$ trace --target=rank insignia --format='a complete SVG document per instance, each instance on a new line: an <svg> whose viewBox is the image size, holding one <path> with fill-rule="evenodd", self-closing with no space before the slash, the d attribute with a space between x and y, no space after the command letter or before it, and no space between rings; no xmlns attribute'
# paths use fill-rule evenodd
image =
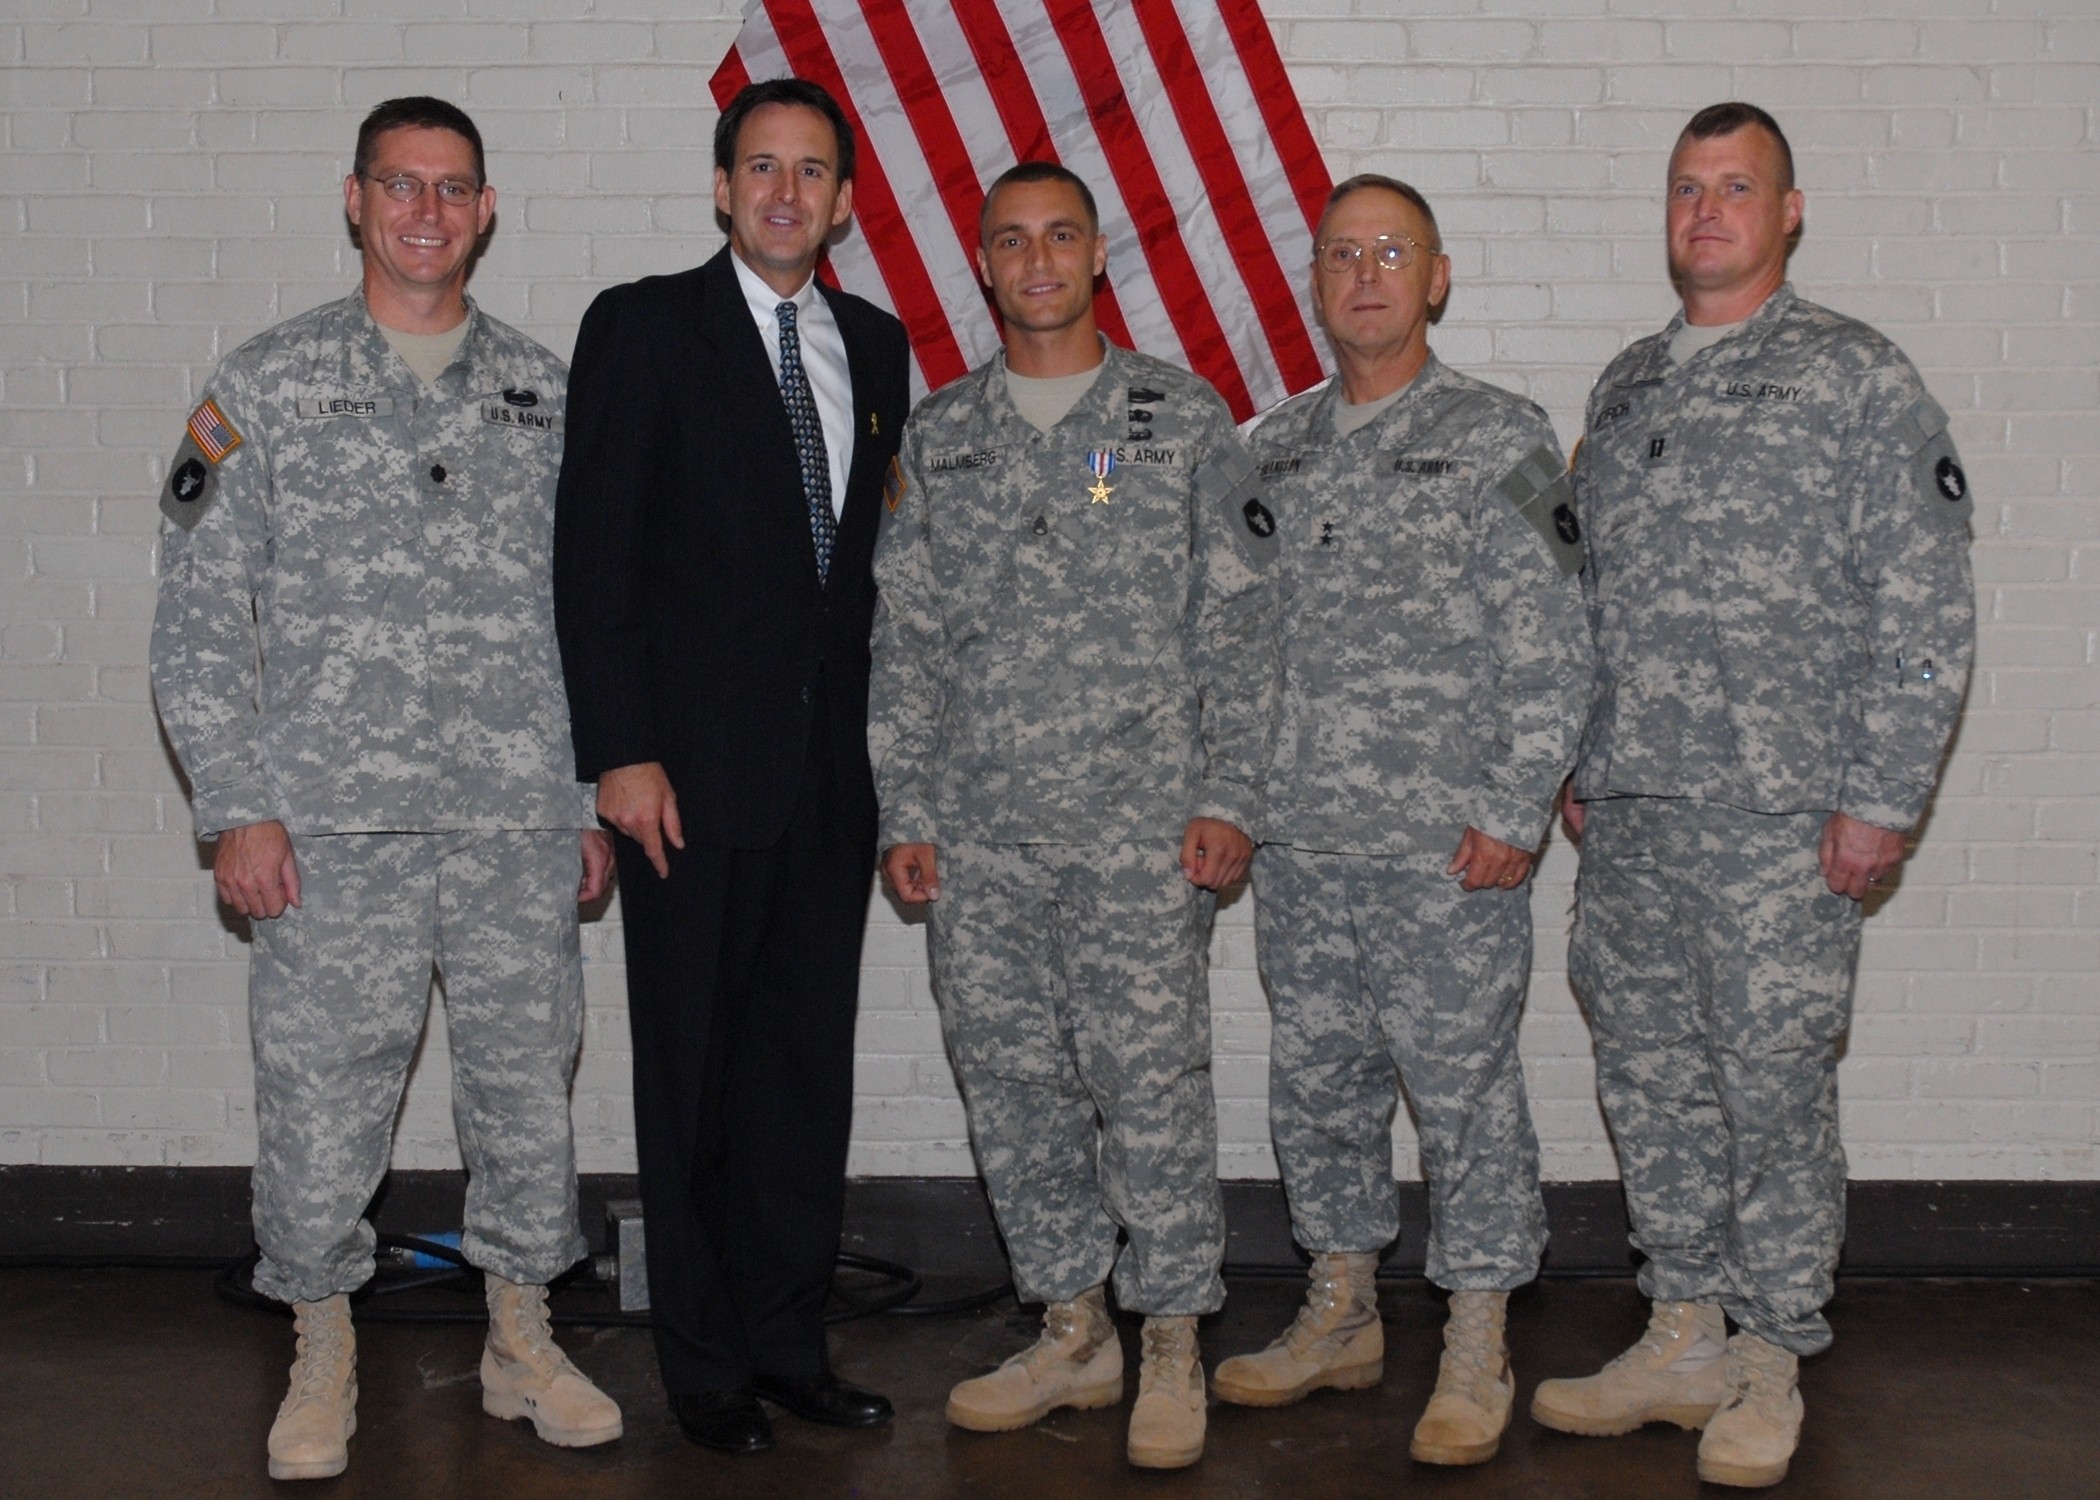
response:
<svg viewBox="0 0 2100 1500"><path fill-rule="evenodd" d="M1106 482L1108 477L1115 469L1117 462L1115 453L1110 450L1093 450L1087 454L1087 465L1097 482L1087 490L1092 504L1108 504L1113 490Z"/></svg>
<svg viewBox="0 0 2100 1500"><path fill-rule="evenodd" d="M187 431L205 457L215 465L241 445L243 439L228 421L212 399L207 399L192 413L187 425Z"/></svg>

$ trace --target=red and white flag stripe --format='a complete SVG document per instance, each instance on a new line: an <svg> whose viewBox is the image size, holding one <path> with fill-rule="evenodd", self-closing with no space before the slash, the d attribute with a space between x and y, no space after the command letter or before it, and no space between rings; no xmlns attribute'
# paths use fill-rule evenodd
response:
<svg viewBox="0 0 2100 1500"><path fill-rule="evenodd" d="M855 226L831 249L831 276L897 313L908 329L923 389L938 388L997 351L999 330L975 271L976 221L985 185L1018 160L1055 159L1074 169L1096 193L1109 243L1109 279L1096 310L1111 339L1190 367L1211 381L1240 419L1324 377L1304 290L1312 234L1330 180L1257 4L1244 0L750 0L738 39L711 81L719 105L750 80L792 75L822 83L841 102L859 135Z"/></svg>

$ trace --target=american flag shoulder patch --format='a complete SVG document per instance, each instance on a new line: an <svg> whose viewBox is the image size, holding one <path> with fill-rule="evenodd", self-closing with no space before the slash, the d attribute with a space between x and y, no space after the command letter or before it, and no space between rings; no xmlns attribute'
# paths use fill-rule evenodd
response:
<svg viewBox="0 0 2100 1500"><path fill-rule="evenodd" d="M217 464L242 444L243 440L212 399L205 399L190 416L187 426L188 433L211 463Z"/></svg>

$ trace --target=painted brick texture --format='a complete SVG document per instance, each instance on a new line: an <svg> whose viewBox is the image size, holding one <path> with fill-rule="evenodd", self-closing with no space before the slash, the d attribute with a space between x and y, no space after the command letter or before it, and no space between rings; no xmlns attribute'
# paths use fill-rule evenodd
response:
<svg viewBox="0 0 2100 1500"><path fill-rule="evenodd" d="M2100 1172L2100 669L2100 20L2084 0L1265 0L1271 24L1334 175L1378 169L1415 181L1437 203L1457 285L1434 342L1448 361L1537 398L1570 441L1597 368L1671 312L1660 235L1660 178L1673 136L1692 108L1729 96L1763 103L1789 128L1810 207L1792 276L1806 294L1877 324L1907 348L1950 413L1978 493L1979 669L1945 781L1914 862L1868 926L1844 1082L1846 1142L1858 1177L2090 1178ZM604 284L690 264L714 252L706 79L737 28L735 0L157 0L16 0L0 32L0 957L0 1162L205 1165L252 1159L242 931L219 913L151 707L144 663L156 568L154 494L185 413L217 358L259 329L341 293L356 276L338 188L361 112L395 93L436 92L467 106L487 134L500 214L472 288L488 309L566 353L582 310ZM854 1172L963 1175L972 1165L915 929L877 898L864 960ZM1537 882L1538 959L1523 1047L1550 1176L1611 1177L1585 1031L1563 976L1573 851L1556 841ZM1228 1175L1271 1176L1265 1117L1267 1026L1244 895L1221 913L1214 947L1217 1087ZM585 1169L631 1169L632 1121L617 909L587 929L589 1020L574 1105ZM455 1165L442 1021L436 1021L404 1106L396 1163ZM1413 1136L1401 1120L1395 1158L1413 1172Z"/></svg>

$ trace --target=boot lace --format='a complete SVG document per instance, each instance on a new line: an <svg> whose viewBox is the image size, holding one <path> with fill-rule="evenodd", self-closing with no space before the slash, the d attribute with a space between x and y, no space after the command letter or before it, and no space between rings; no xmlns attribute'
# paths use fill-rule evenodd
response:
<svg viewBox="0 0 2100 1500"><path fill-rule="evenodd" d="M1691 1304L1681 1303L1656 1304L1642 1338L1608 1363L1607 1369L1637 1364L1668 1363L1683 1355L1690 1347L1693 1336Z"/></svg>
<svg viewBox="0 0 2100 1500"><path fill-rule="evenodd" d="M1786 1352L1761 1340L1740 1337L1731 1343L1728 1365L1729 1392L1726 1405L1730 1410L1744 1405L1775 1411L1785 1404L1789 1386Z"/></svg>
<svg viewBox="0 0 2100 1500"><path fill-rule="evenodd" d="M341 1379L341 1372L349 1357L346 1320L317 1312L299 1314L296 1323L298 1335L290 1386L285 1405L289 1407L311 1400L328 1398Z"/></svg>
<svg viewBox="0 0 2100 1500"><path fill-rule="evenodd" d="M1505 1363L1492 1303L1486 1298L1454 1294L1444 1332L1445 1349L1440 1359L1438 1390L1448 1389L1483 1407L1493 1405L1498 1396Z"/></svg>
<svg viewBox="0 0 2100 1500"><path fill-rule="evenodd" d="M1042 1332L1034 1345L1011 1357L1006 1363L1025 1365L1032 1369L1044 1361L1066 1360L1077 1363L1091 1359L1105 1341L1086 1301L1076 1300L1068 1302L1054 1302L1046 1305Z"/></svg>
<svg viewBox="0 0 2100 1500"><path fill-rule="evenodd" d="M1306 1302L1301 1305L1284 1337L1285 1346L1294 1357L1305 1358L1313 1346L1329 1336L1351 1332L1369 1322L1372 1315L1367 1308L1359 1313L1357 1292L1349 1276L1346 1262L1337 1256L1321 1256L1314 1261Z"/></svg>
<svg viewBox="0 0 2100 1500"><path fill-rule="evenodd" d="M1185 1386L1194 1363L1194 1328L1178 1321L1148 1319L1142 1329L1141 1387L1168 1387L1179 1389Z"/></svg>
<svg viewBox="0 0 2100 1500"><path fill-rule="evenodd" d="M509 1284L497 1295L507 1303L510 1316L503 1320L503 1344L510 1360L526 1364L550 1378L572 1368L566 1354L554 1340L547 1303L547 1289L542 1285Z"/></svg>

